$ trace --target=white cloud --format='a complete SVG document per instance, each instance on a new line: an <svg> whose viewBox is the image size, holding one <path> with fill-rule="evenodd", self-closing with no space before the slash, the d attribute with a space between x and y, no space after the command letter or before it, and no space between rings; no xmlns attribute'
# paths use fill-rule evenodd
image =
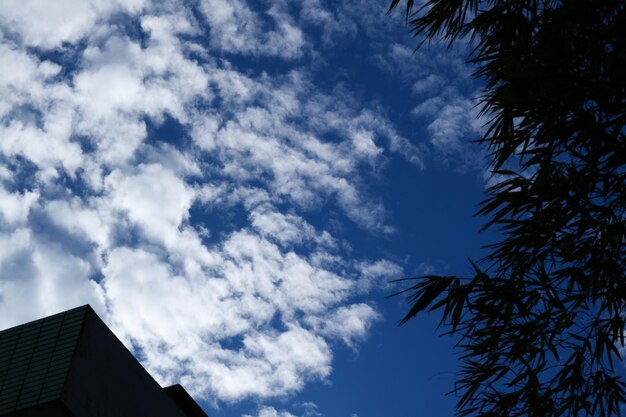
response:
<svg viewBox="0 0 626 417"><path fill-rule="evenodd" d="M264 182L270 189L278 202L287 200L304 208L314 208L332 197L350 218L366 229L387 232L393 231L385 222L385 209L372 201L358 189L353 179L363 165L375 166L384 160L383 147L386 142L390 150L400 153L417 166L422 166L421 152L395 131L385 119L368 110L355 111L349 98L340 92L334 97L319 93L302 72L293 71L286 78L254 80L234 71L220 70L210 74L211 81L231 114L203 114L199 116L192 134L196 144L207 152L217 156L223 165L222 173L239 182ZM339 138L341 143L332 143L327 137Z"/></svg>
<svg viewBox="0 0 626 417"><path fill-rule="evenodd" d="M90 136L96 145L103 161L113 166L126 163L134 154L146 136L145 118L149 117L157 122L161 121L165 114L170 114L182 122L186 121L186 105L196 97L205 94L207 78L205 73L195 62L185 59L180 51L178 41L171 37L180 29L162 24L159 18L145 18L143 24L152 36L148 47L144 49L137 43L124 38L114 37L108 40L102 48L87 48L84 54L88 68L76 76L73 103L80 111L80 118L77 124L78 133ZM166 35L166 28L174 32Z"/></svg>
<svg viewBox="0 0 626 417"><path fill-rule="evenodd" d="M357 23L340 11L325 7L322 1L316 0L302 2L301 6L300 19L306 24L321 28L322 34L321 38L323 43L328 46L354 38L358 30Z"/></svg>
<svg viewBox="0 0 626 417"><path fill-rule="evenodd" d="M302 417L323 417L323 413L322 415L318 410L318 406L314 403L309 401L307 401L300 404L297 404L298 408L303 410L302 411Z"/></svg>
<svg viewBox="0 0 626 417"><path fill-rule="evenodd" d="M481 138L484 132L483 124L487 120L478 117L479 110L476 101L460 97L455 97L448 100L441 100L439 104L440 108L434 112L432 120L426 128L430 135L430 143L438 156L447 164L453 164L458 171L471 170L486 171L488 166L484 150L476 146L475 141Z"/></svg>
<svg viewBox="0 0 626 417"><path fill-rule="evenodd" d="M101 288L97 283L89 279L94 271L88 262L69 253L59 244L39 242L28 229L20 228L8 234L4 233L0 235L0 259L0 328L6 328L34 318L53 314L80 305L90 303L97 311L104 312L104 300Z"/></svg>
<svg viewBox="0 0 626 417"><path fill-rule="evenodd" d="M29 191L21 193L10 193L0 184L0 225L4 226L5 225L12 227L25 224L32 206L37 202L39 195L36 191Z"/></svg>
<svg viewBox="0 0 626 417"><path fill-rule="evenodd" d="M175 239L179 228L186 217L194 197L193 191L179 178L172 172L156 164L142 164L137 167L136 173L126 173L117 169L105 178L105 188L107 197L110 201L110 206L128 216L129 220L140 227L148 239L163 243L167 246Z"/></svg>
<svg viewBox="0 0 626 417"><path fill-rule="evenodd" d="M277 410L273 407L261 407L258 412L256 416L253 416L246 414L241 417L296 417L296 416L286 411L279 411Z"/></svg>
<svg viewBox="0 0 626 417"><path fill-rule="evenodd" d="M99 20L116 11L136 12L140 10L144 4L144 0L117 1L95 0L88 1L80 0L56 0L52 2L43 2L36 0L5 0L0 9L0 26L10 33L14 31L18 33L24 43L31 46L50 48L60 47L63 42L76 42L88 34Z"/></svg>
<svg viewBox="0 0 626 417"><path fill-rule="evenodd" d="M108 249L111 245L111 229L114 222L112 217L113 213L100 211L97 206L93 207L88 203L83 203L79 198L74 198L69 201L63 200L52 200L46 203L44 210L52 224L63 229L69 233L85 240L103 249Z"/></svg>
<svg viewBox="0 0 626 417"><path fill-rule="evenodd" d="M445 80L441 76L434 74L430 74L425 77L419 80L414 83L412 88L415 93L420 94L429 93L433 93L436 88L440 87L444 84Z"/></svg>
<svg viewBox="0 0 626 417"><path fill-rule="evenodd" d="M15 48L15 46L4 42L0 42L0 90L2 98L0 101L0 117L5 115L19 105L29 102L33 96L39 95L41 90L39 84L59 70L61 68L47 61L40 62L35 58L26 53ZM0 36L0 41L5 40Z"/></svg>
<svg viewBox="0 0 626 417"><path fill-rule="evenodd" d="M18 257L23 251L27 250L31 243L31 232L26 228L19 228L7 233L3 233L0 237L2 244L0 247L0 265L4 265L4 268L9 268L11 260L18 259ZM20 267L17 265L13 265L13 267Z"/></svg>
<svg viewBox="0 0 626 417"><path fill-rule="evenodd" d="M403 273L402 267L396 263L385 259L380 259L376 261L362 261L357 263L356 267L361 277L359 284L360 288L364 293L374 288L385 288L390 280L401 278Z"/></svg>
<svg viewBox="0 0 626 417"><path fill-rule="evenodd" d="M414 90L419 96L424 98L410 113L418 119L426 124L426 130L429 136L429 143L433 152L433 156L440 159L447 165L454 165L457 170L473 170L484 171L486 167L486 159L484 153L476 147L474 141L481 138L484 131L485 117L479 117L480 106L477 100L469 97L478 93L463 95L453 83L445 83L443 77L431 75L414 83Z"/></svg>
<svg viewBox="0 0 626 417"><path fill-rule="evenodd" d="M3 138L0 147L0 152L8 156L23 156L40 167L42 178L54 178L57 174L57 168L63 167L68 173L73 174L82 162L82 152L80 146L68 140L70 132L69 122L65 116L57 113L57 109L50 109L44 120L43 128L38 128L30 124L25 124L20 121L13 121L7 126L0 126L0 134Z"/></svg>
<svg viewBox="0 0 626 417"><path fill-rule="evenodd" d="M278 241L281 245L300 245L306 242L312 241L321 246L336 247L336 240L326 231L319 233L307 222L302 217L292 214L285 214L265 208L260 208L252 211L250 215L253 227L262 235Z"/></svg>
<svg viewBox="0 0 626 417"><path fill-rule="evenodd" d="M365 338L370 327L380 316L370 305L364 304L354 304L341 307L324 317L311 317L307 321L322 335L342 340L346 345L354 348L357 341L361 341Z"/></svg>
<svg viewBox="0 0 626 417"><path fill-rule="evenodd" d="M224 254L218 254L213 269L226 264L224 271L216 276L191 276L179 275L157 255L141 250L118 248L111 252L104 267L106 296L112 308L110 318L119 334L128 342L142 348L148 368L165 379L185 369L183 380L194 392L217 394L220 399L232 400L252 395L262 397L280 395L299 390L307 379L327 377L330 371L331 352L327 342L317 334L301 326L293 315L296 308L313 314L321 309L320 302L332 305L338 302L336 291L345 286L338 277L330 279L330 287L306 285L302 275L296 275L292 264L305 266L305 261L296 261L292 255L281 256L277 249L266 243L274 253L274 257L250 253L259 250L254 246L246 247L236 241L243 236L236 236L231 243L236 247L239 258L232 259L233 253L227 247ZM277 313L286 327L279 331L270 324ZM237 337L241 343L233 348L223 344ZM309 299L309 304L297 302L296 298ZM321 273L315 278L322 283L325 277ZM295 280L293 287L288 283L288 279Z"/></svg>
<svg viewBox="0 0 626 417"><path fill-rule="evenodd" d="M275 7L260 13L254 11L244 2L240 0L203 0L200 7L207 21L213 47L228 52L241 54L277 56L288 59L298 58L301 54L305 43L302 32L291 20L287 14ZM266 29L267 26L274 26L275 29Z"/></svg>
<svg viewBox="0 0 626 417"><path fill-rule="evenodd" d="M388 152L399 154L417 167L423 167L422 150L400 135L378 109L365 107L345 88L317 87L306 66L269 74L242 71L225 57L232 53L294 64L312 50L306 33L281 1L262 11L240 1L206 0L200 6L206 22L176 3L153 5L146 2L90 2L4 2L0 9L0 176L4 185L0 187L0 326L6 326L90 302L130 347L134 347L147 367L163 383L180 380L196 393L226 401L282 396L301 390L308 381L327 379L332 371L333 346L339 341L354 347L379 317L373 306L354 300L396 264L351 261L341 250L340 240L308 217L321 208L333 207L363 229L377 233L392 233L384 206L368 194L367 182L386 161ZM353 19L340 28L346 9L316 12L306 4L300 18L329 32L328 42L362 24ZM263 408L259 416L292 417L289 412ZM123 16L129 19L142 36L124 30ZM221 220L242 213L228 228ZM208 32L210 45L199 43ZM44 60L41 49L52 50Z"/></svg>
<svg viewBox="0 0 626 417"><path fill-rule="evenodd" d="M445 154L452 153L459 153L462 146L461 140L467 133L471 132L471 122L473 118L470 112L472 103L466 102L460 103L455 103L445 104L439 112L434 120L428 125L428 129L431 134L431 142L435 148Z"/></svg>

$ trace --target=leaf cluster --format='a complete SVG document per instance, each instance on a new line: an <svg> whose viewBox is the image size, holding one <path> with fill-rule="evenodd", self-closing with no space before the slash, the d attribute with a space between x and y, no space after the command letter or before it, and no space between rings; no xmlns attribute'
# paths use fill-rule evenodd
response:
<svg viewBox="0 0 626 417"><path fill-rule="evenodd" d="M486 226L500 230L502 239L488 247L489 253L471 279L433 276L415 278L417 282L400 293L409 294L410 308L402 323L425 310L441 310L443 327L460 338L463 365L455 391L459 394L457 413L462 416L618 416L626 400L626 386L620 374L626 322L626 227L625 223L626 193L626 2L615 0L429 0L417 9L412 0L406 0L406 15L414 34L427 41L438 38L452 42L466 42L470 49L468 60L485 86L481 97L482 113L489 121L481 141L489 148L493 171L500 180L489 189L477 215L486 217ZM392 0L390 11L401 2Z"/></svg>

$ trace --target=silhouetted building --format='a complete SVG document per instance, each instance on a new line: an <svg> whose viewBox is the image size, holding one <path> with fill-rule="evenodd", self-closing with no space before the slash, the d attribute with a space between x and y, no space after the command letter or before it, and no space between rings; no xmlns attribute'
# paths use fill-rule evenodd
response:
<svg viewBox="0 0 626 417"><path fill-rule="evenodd" d="M208 417L180 384L163 388L156 382L89 306L84 306L8 329L0 332L0 417Z"/></svg>

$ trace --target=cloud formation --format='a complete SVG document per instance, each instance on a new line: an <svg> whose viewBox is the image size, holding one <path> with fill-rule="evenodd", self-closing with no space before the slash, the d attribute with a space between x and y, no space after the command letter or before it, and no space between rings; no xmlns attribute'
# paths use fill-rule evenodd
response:
<svg viewBox="0 0 626 417"><path fill-rule="evenodd" d="M299 391L310 380L324 380L331 374L334 345L341 343L355 348L379 316L374 306L360 298L378 278L400 267L386 260L352 260L343 255L341 239L308 216L330 205L361 230L382 235L394 232L383 205L369 194L365 182L392 152L420 169L423 165L423 153L373 107L363 106L342 86L318 88L310 71L296 62L311 54L316 43L305 28L322 26L330 44L339 30L335 11L303 5L294 16L282 2L261 11L242 1L203 1L194 12L176 3L68 1L52 4L37 2L3 3L0 7L0 279L0 328L89 302L163 384L179 380L206 399L236 401L245 398L271 398ZM273 73L244 71L236 65L236 57L270 58L292 63L292 68ZM293 415L263 407L258 415L288 417ZM236 212L237 222L221 223Z"/></svg>
<svg viewBox="0 0 626 417"><path fill-rule="evenodd" d="M456 63L436 54L413 54L413 49L392 36L401 17L384 19L385 7L375 0L336 2L322 0L261 2L210 0L196 2L69 0L46 2L25 0L0 4L0 324L2 328L89 302L162 384L179 382L208 402L269 401L301 391L311 381L329 380L337 347L343 345L355 351L381 316L367 294L402 273L402 267L387 258L354 256L345 228L387 240L396 230L384 201L372 193L370 185L392 158L417 171L426 168L427 158L458 161L470 155L462 139L477 132L467 86L450 85L457 76ZM419 103L412 112L420 127L415 134L400 129L376 98L368 99L349 82L359 78L325 57L325 51L339 58L358 51L363 38L368 42L361 62L399 81ZM295 417L291 412L261 405L257 417ZM312 403L294 411L303 417L320 415Z"/></svg>

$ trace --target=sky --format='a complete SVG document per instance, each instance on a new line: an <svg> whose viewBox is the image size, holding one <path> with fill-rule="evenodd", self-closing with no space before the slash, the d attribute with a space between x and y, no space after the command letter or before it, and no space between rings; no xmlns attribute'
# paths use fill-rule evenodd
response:
<svg viewBox="0 0 626 417"><path fill-rule="evenodd" d="M480 137L484 121L477 117L476 99L481 89L465 62L468 46L461 41L450 49L436 42L417 50L401 13L387 16L385 0L187 0L18 0L0 2L0 329L89 303L163 387L180 381L212 417L312 417L445 416L454 410L454 372L457 366L454 339L438 337L436 315L425 315L399 328L397 324L408 307L403 299L386 297L401 288L389 281L419 274L470 274L468 258L479 259L492 234L478 233L483 220L473 217L489 179L484 150L472 141Z"/></svg>

